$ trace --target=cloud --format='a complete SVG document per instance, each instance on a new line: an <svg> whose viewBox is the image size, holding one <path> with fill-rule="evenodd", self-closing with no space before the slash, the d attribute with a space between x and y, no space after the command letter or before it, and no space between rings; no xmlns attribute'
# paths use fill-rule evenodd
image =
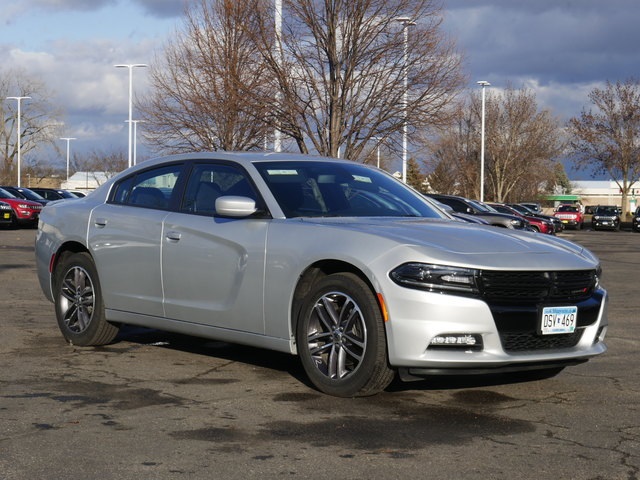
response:
<svg viewBox="0 0 640 480"><path fill-rule="evenodd" d="M41 11L48 12L80 12L97 11L108 5L115 5L118 0L93 0L89 1L85 0L22 0L3 7L0 11L0 23L13 24L20 16L37 14Z"/></svg>
<svg viewBox="0 0 640 480"><path fill-rule="evenodd" d="M180 16L184 12L184 8L187 3L187 0L135 0L135 3L139 4L146 13L159 18L171 18Z"/></svg>
<svg viewBox="0 0 640 480"><path fill-rule="evenodd" d="M587 101L587 93L596 86L601 86L607 81L625 80L636 75L636 66L640 61L640 53L636 47L640 42L640 30L636 26L640 13L640 2L625 0L613 0L606 2L598 0L541 0L524 2L509 0L447 0L444 27L457 41L467 60L467 69L472 81L481 79L490 81L495 87L511 83L514 87L533 86L538 98L563 118L577 115Z"/></svg>

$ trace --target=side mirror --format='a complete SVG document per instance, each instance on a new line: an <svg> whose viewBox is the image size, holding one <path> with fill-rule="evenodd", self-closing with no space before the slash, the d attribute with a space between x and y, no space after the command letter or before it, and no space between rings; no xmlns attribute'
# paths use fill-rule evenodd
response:
<svg viewBox="0 0 640 480"><path fill-rule="evenodd" d="M247 217L255 213L257 210L255 201L251 198L239 196L223 196L217 198L215 202L216 213L221 216L241 218L242 217Z"/></svg>

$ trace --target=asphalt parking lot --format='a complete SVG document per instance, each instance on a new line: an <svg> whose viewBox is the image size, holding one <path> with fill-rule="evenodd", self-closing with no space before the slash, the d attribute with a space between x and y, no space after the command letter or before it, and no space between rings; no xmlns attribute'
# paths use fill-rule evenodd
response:
<svg viewBox="0 0 640 480"><path fill-rule="evenodd" d="M640 233L571 231L560 234L593 250L602 259L605 285L610 293L608 353L585 364L568 368L555 378L523 382L514 377L448 378L412 383L396 383L376 397L353 399L330 398L310 388L295 357L261 350L140 329L125 329L116 343L100 348L69 347L58 332L52 306L42 296L36 279L33 252L34 230L0 230L0 326L0 480L73 479L182 479L321 478L354 479L420 478L425 479L639 479L640 473L640 321L637 292L640 281Z"/></svg>

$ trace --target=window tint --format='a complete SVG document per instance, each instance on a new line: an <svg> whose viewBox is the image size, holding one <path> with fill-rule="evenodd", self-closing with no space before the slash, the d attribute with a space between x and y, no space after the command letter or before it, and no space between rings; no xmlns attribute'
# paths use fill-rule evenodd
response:
<svg viewBox="0 0 640 480"><path fill-rule="evenodd" d="M147 208L162 209L167 209L169 206L169 201L183 166L179 164L166 166L141 172L136 175L127 178L122 181L116 186L112 202Z"/></svg>
<svg viewBox="0 0 640 480"><path fill-rule="evenodd" d="M609 215L613 216L617 215L617 208L612 206L600 206L596 208L595 213L597 215Z"/></svg>
<svg viewBox="0 0 640 480"><path fill-rule="evenodd" d="M562 205L558 207L557 211L560 212L578 212L578 207L567 205Z"/></svg>
<svg viewBox="0 0 640 480"><path fill-rule="evenodd" d="M357 216L400 216L423 217L442 217L443 215L415 192L382 172L359 165L354 162L342 163L301 161L271 163L267 162L255 164L286 217Z"/></svg>
<svg viewBox="0 0 640 480"><path fill-rule="evenodd" d="M180 211L205 215L215 215L215 200L221 196L242 196L257 200L257 196L246 176L245 172L233 166L222 164L196 164L191 172Z"/></svg>

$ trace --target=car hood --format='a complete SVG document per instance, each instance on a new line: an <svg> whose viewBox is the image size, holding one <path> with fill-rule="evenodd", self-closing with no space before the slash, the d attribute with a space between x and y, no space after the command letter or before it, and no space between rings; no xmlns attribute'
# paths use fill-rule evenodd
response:
<svg viewBox="0 0 640 480"><path fill-rule="evenodd" d="M597 266L598 260L590 251L576 244L556 237L496 227L462 223L449 220L432 219L360 218L316 218L303 220L307 222L329 225L373 235L391 240L399 246L409 246L435 261L449 262L451 264L472 266L476 268L526 269L530 270L547 269L591 269Z"/></svg>

